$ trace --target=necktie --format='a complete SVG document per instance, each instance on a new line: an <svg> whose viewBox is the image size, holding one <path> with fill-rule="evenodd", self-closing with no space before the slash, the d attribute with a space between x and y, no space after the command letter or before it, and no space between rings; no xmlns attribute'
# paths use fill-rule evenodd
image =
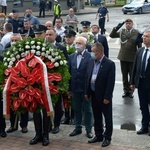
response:
<svg viewBox="0 0 150 150"><path fill-rule="evenodd" d="M145 77L146 63L147 53L149 49L146 49L146 51L143 57L141 71L141 77Z"/></svg>

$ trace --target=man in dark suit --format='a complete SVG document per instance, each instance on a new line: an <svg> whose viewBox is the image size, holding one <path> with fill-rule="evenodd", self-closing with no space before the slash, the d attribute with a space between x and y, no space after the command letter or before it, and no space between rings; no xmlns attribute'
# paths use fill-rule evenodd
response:
<svg viewBox="0 0 150 150"><path fill-rule="evenodd" d="M95 37L94 42L98 42L97 41L101 43L102 43L102 44L104 48L104 53L106 57L109 57L109 50L108 43L106 37L100 34L99 33L99 26L97 25L92 25L91 28L92 32L94 36Z"/></svg>
<svg viewBox="0 0 150 150"><path fill-rule="evenodd" d="M97 42L92 45L92 50L91 55L93 59L90 60L87 67L86 76L86 84L85 97L87 101L91 98L94 117L94 126L95 134L96 136L92 139L87 142L92 143L103 141L102 146L103 147L107 147L110 143L113 130L112 106L112 100L114 87L115 81L115 66L114 62L107 58L104 54L104 49L101 43ZM103 115L105 119L105 130L104 132L103 125Z"/></svg>
<svg viewBox="0 0 150 150"><path fill-rule="evenodd" d="M133 93L130 88L130 80L132 71L133 63L137 49L141 47L141 43L137 43L137 39L139 32L139 31L133 28L133 20L129 19L126 19L125 22L119 23L116 27L115 26L110 34L110 37L113 38L120 38L120 43L121 45L120 50L118 56L118 58L120 61L122 75L123 89L124 92L122 96L123 98L127 97L134 98ZM125 23L125 29L118 31L124 24Z"/></svg>
<svg viewBox="0 0 150 150"><path fill-rule="evenodd" d="M50 130L52 129L52 132L54 134L58 133L59 132L59 128L62 116L63 116L62 103L62 94L60 94L60 96L57 102L54 107L55 116L54 119L54 126L53 130L52 128L50 125ZM68 54L66 49L67 48L62 45L56 42L56 39L57 35L55 30L54 29L50 29L46 31L46 36L45 38L46 42L47 42L52 46L57 49L61 50L66 58L67 61L68 59Z"/></svg>
<svg viewBox="0 0 150 150"><path fill-rule="evenodd" d="M77 52L74 53L69 56L69 69L71 76L71 78L69 90L69 94L72 95L73 106L75 115L75 130L69 135L71 136L75 136L82 133L82 114L84 110L85 118L85 125L87 136L88 138L92 138L93 136L92 132L91 134L92 124L92 112L90 99L89 101L86 101L84 96L85 84L85 76L87 65L88 62L91 57L89 52L86 51L86 43L87 39L83 37L77 37L75 41L75 48Z"/></svg>
<svg viewBox="0 0 150 150"><path fill-rule="evenodd" d="M137 52L135 58L133 66L132 74L131 79L131 88L133 92L136 87L138 90L139 102L142 115L142 122L141 120L142 126L141 128L138 132L137 130L137 134L141 134L148 133L149 126L150 122L150 112L149 108L150 104L150 31L145 31L143 35L143 42L145 45L145 47L140 48ZM150 133L149 134L150 136Z"/></svg>

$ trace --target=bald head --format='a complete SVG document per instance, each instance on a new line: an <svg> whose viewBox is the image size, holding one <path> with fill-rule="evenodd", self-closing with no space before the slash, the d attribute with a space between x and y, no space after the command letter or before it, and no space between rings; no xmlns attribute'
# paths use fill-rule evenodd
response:
<svg viewBox="0 0 150 150"><path fill-rule="evenodd" d="M47 21L45 24L45 26L49 29L53 28L53 23L51 21Z"/></svg>

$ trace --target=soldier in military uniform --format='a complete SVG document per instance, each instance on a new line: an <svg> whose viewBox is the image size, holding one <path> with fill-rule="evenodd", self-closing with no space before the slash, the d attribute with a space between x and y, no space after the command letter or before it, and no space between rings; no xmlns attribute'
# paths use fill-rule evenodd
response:
<svg viewBox="0 0 150 150"><path fill-rule="evenodd" d="M51 117L47 116L47 113L45 108L42 109L42 115L40 110L40 112L34 112L33 115L34 124L36 133L35 137L30 141L30 145L33 145L39 143L37 142L42 142L43 147L44 146L47 146L49 143L49 132L50 118ZM35 25L34 27L33 25L34 34L35 32L35 37L40 38L45 38L45 33L47 29L44 25Z"/></svg>
<svg viewBox="0 0 150 150"><path fill-rule="evenodd" d="M96 18L95 18L96 20L98 16L99 18L98 23L101 30L101 35L105 34L106 28L105 30L105 25L106 15L107 17L107 23L109 20L109 14L107 9L104 5L104 1L103 1L99 4L101 4L101 6L98 10L96 14Z"/></svg>
<svg viewBox="0 0 150 150"><path fill-rule="evenodd" d="M75 52L75 47L74 42L76 34L76 33L73 29L69 29L69 27L64 31L65 34L65 36L64 40L65 38L65 43L68 54L71 54ZM65 124L74 124L74 109L69 107L70 108L65 108L65 117L63 121L60 123ZM63 95L63 99L65 102L66 98L71 104L71 96L69 96L66 94Z"/></svg>
<svg viewBox="0 0 150 150"><path fill-rule="evenodd" d="M137 49L141 47L141 43L137 43L136 40L139 33L139 31L133 28L133 21L130 19L126 19L125 22L119 23L116 27L115 26L110 34L110 37L115 38L120 38L121 44L120 50L118 56L118 58L120 61L122 76L123 84L123 88L124 92L122 96L124 99L124 97L128 97L133 98L133 96L132 92L130 88L130 81L129 77L131 77L133 63L134 59ZM125 23L126 28L121 30L118 33L118 30L122 27L124 23Z"/></svg>

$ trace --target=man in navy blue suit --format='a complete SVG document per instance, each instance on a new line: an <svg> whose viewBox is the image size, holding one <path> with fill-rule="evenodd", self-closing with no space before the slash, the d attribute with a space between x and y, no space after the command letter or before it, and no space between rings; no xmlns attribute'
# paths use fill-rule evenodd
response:
<svg viewBox="0 0 150 150"><path fill-rule="evenodd" d="M131 80L131 85L130 87L133 92L136 87L138 90L139 102L142 115L142 122L141 120L142 125L141 129L138 131L137 130L137 134L143 134L148 133L148 131L150 123L150 112L149 108L150 104L150 31L145 31L142 37L143 37L143 42L145 45L146 46L139 49L138 50L136 54L133 66ZM149 134L150 136L150 133Z"/></svg>
<svg viewBox="0 0 150 150"><path fill-rule="evenodd" d="M86 74L86 84L85 97L87 101L91 98L92 105L94 118L94 126L95 134L96 136L92 139L88 141L89 143L102 142L103 140L102 147L107 147L110 143L113 130L112 106L112 100L114 87L115 81L115 66L114 62L107 58L104 54L104 49L102 44L98 42L96 42L96 43L92 45L92 50L91 55L93 59L91 59L88 63ZM105 130L104 132L103 125L103 115L105 119Z"/></svg>
<svg viewBox="0 0 150 150"><path fill-rule="evenodd" d="M72 95L73 106L74 110L75 118L75 130L69 135L71 136L75 136L82 133L82 115L84 111L85 117L85 127L88 139L93 137L92 131L91 133L92 125L92 111L90 99L89 101L86 101L84 96L85 84L85 76L87 64L89 60L91 57L90 53L86 51L86 42L87 42L86 38L82 37L77 37L75 41L75 46L76 52L70 55L69 58L69 69L71 76L71 78L69 90L69 95Z"/></svg>
<svg viewBox="0 0 150 150"><path fill-rule="evenodd" d="M101 43L102 43L102 44L104 48L104 53L106 57L109 57L109 50L108 43L106 37L100 34L99 33L99 26L97 25L92 25L91 28L92 32L94 36L95 37L94 42L98 42L97 41Z"/></svg>

